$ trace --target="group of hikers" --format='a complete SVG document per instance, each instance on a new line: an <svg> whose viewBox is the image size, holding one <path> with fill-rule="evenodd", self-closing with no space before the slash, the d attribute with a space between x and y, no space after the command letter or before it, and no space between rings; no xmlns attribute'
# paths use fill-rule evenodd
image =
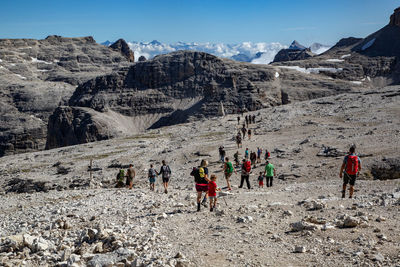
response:
<svg viewBox="0 0 400 267"><path fill-rule="evenodd" d="M228 191L232 190L231 179L233 173L238 174L236 169L240 169L240 184L238 188L243 188L245 181L248 189L251 189L250 180L250 176L252 169L257 168L256 164L262 162L263 149L257 146L257 151L249 151L248 147L244 152L244 156L240 164L239 157L239 150L234 155L235 167L226 154L224 146L219 146L219 156L227 186L225 187ZM207 206L207 199L209 199L209 205L210 211L214 211L217 201L217 192L222 190L216 184L217 178L216 174L209 175L208 164L208 160L203 159L198 167L193 168L190 175L194 177L195 187L197 194L197 211L201 211L201 205ZM350 184L349 193L349 198L353 197L355 182L358 174L361 169L361 162L359 158L355 153L355 147L353 144L349 150L349 154L345 156L343 163L341 167L339 177L343 179L342 197L344 199L347 185ZM168 193L168 186L171 175L171 170L164 159L158 173L151 163L148 172L148 177L151 191L155 191L156 176L161 175L164 189L164 193ZM275 167L270 161L271 154L266 148L264 154L265 166L262 172L260 171L257 178L259 187L264 188L264 179L267 187L272 187L273 183L273 179L276 175L276 171ZM126 173L122 168L117 177L117 187L126 187L132 190L133 181L136 175L135 169L131 163ZM244 139L246 132L251 139L251 132L245 128L247 124L255 123L255 115L251 116L249 114L246 118L242 128L243 137ZM236 141L241 147L241 136L239 131ZM240 117L238 117L238 124L240 124ZM126 178L125 184L122 180ZM240 136L240 142L237 141Z"/></svg>

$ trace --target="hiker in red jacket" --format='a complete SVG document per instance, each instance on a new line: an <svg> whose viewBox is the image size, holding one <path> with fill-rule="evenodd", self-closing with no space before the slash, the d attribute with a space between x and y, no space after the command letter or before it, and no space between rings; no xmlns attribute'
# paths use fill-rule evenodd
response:
<svg viewBox="0 0 400 267"><path fill-rule="evenodd" d="M241 180L239 188L242 188L244 183L244 180L246 180L246 182L248 189L251 189L249 179L250 174L251 170L251 162L249 160L245 159L243 159L243 161L241 169Z"/></svg>
<svg viewBox="0 0 400 267"><path fill-rule="evenodd" d="M341 167L339 175L341 179L343 176L343 181L342 198L344 198L347 185L348 184L350 184L349 193L349 198L353 197L355 181L359 172L360 172L361 168L361 161L359 157L355 154L355 146L351 146L349 152L349 154L345 156L344 160Z"/></svg>

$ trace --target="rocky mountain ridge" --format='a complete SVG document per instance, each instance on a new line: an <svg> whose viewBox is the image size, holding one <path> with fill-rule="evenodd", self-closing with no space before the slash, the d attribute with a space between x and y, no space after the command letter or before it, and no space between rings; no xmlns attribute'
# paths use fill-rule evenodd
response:
<svg viewBox="0 0 400 267"><path fill-rule="evenodd" d="M68 106L57 108L49 120L48 131L47 148L52 148L97 140L101 140L143 131L149 128L155 128L218 115L222 103L225 113L230 114L236 113L239 108L250 110L256 110L264 107L280 105L294 101L305 100L360 89L355 84L338 80L334 81L317 74L302 74L292 70L261 65L242 63L216 57L207 53L188 51L180 51L158 56L151 60L136 63L130 67L110 75L95 78L78 87L68 102Z"/></svg>
<svg viewBox="0 0 400 267"><path fill-rule="evenodd" d="M0 156L32 150L39 150L45 147L47 132L47 121L49 116L59 104L71 96L77 84L81 83L98 76L113 72L123 66L129 66L129 62L121 52L110 49L96 43L92 37L68 38L57 36L49 36L44 40L24 39L0 39L0 90L2 94L0 98L0 122L1 126L0 139Z"/></svg>

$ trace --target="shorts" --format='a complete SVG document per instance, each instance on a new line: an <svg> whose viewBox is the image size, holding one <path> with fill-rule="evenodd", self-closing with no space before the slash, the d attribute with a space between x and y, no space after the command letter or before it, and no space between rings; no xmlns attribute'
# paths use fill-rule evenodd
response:
<svg viewBox="0 0 400 267"><path fill-rule="evenodd" d="M263 181L264 180L259 180L259 184L260 186L264 184Z"/></svg>
<svg viewBox="0 0 400 267"><path fill-rule="evenodd" d="M170 178L164 177L166 178L163 177L162 179L163 183L168 183Z"/></svg>
<svg viewBox="0 0 400 267"><path fill-rule="evenodd" d="M215 196L209 196L209 200L211 201L212 200L216 200L217 197Z"/></svg>
<svg viewBox="0 0 400 267"><path fill-rule="evenodd" d="M225 179L228 180L229 180L232 175L232 173L225 173Z"/></svg>
<svg viewBox="0 0 400 267"><path fill-rule="evenodd" d="M355 175L350 175L346 173L344 173L343 182L344 185L351 184L349 185L353 186L355 185L355 181L357 176Z"/></svg>
<svg viewBox="0 0 400 267"><path fill-rule="evenodd" d="M196 184L196 191L199 192L208 192L208 184Z"/></svg>
<svg viewBox="0 0 400 267"><path fill-rule="evenodd" d="M126 185L128 186L133 182L133 178L131 177L127 177L126 180Z"/></svg>
<svg viewBox="0 0 400 267"><path fill-rule="evenodd" d="M154 177L150 177L149 180L150 183L155 183L156 182L156 178Z"/></svg>

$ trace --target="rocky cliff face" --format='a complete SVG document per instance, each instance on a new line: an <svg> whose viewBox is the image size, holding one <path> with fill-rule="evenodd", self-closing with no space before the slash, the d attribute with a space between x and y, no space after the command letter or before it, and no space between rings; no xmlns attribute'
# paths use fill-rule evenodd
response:
<svg viewBox="0 0 400 267"><path fill-rule="evenodd" d="M390 23L388 24L392 26L396 26L400 27L400 8L396 8L398 9L395 9L393 14L392 14L390 18Z"/></svg>
<svg viewBox="0 0 400 267"><path fill-rule="evenodd" d="M51 148L101 139L108 137L133 134L149 128L155 128L218 115L221 101L227 114L236 113L238 108L253 110L298 100L310 99L337 93L341 91L352 90L353 85L339 81L333 81L320 76L300 74L296 71L280 69L263 65L256 65L218 58L207 53L188 51L181 51L156 57L152 60L137 63L128 68L124 68L113 74L95 78L79 86L68 101L68 106L59 108L50 118L49 122L47 148ZM60 127L66 123L70 127ZM87 129L92 127L98 127L89 131ZM83 119L90 116L91 120ZM74 136L69 139L65 136Z"/></svg>
<svg viewBox="0 0 400 267"><path fill-rule="evenodd" d="M306 49L301 50L291 49L283 49L279 51L275 57L273 62L291 61L300 60L306 59L314 56L314 54L308 48Z"/></svg>
<svg viewBox="0 0 400 267"><path fill-rule="evenodd" d="M68 100L75 89L76 85L98 76L110 73L119 68L130 64L124 55L109 48L96 44L92 37L74 38L65 38L58 36L50 36L43 40L23 39L0 39L0 123L1 127L0 138L0 156L33 150L44 149L47 135L47 120L59 103Z"/></svg>
<svg viewBox="0 0 400 267"><path fill-rule="evenodd" d="M134 54L130 48L129 47L125 40L121 39L120 39L114 43L115 44L110 45L110 48L118 52L119 52L126 57L129 62L134 62Z"/></svg>

